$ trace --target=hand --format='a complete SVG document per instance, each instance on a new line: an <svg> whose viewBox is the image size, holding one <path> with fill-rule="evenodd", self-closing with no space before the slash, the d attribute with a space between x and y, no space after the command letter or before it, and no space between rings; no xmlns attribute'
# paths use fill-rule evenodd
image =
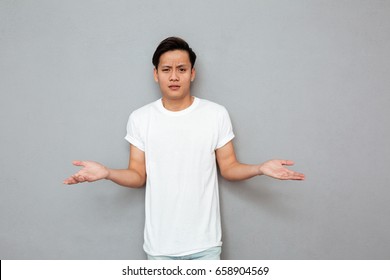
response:
<svg viewBox="0 0 390 280"><path fill-rule="evenodd" d="M284 167L285 165L289 166L293 166L294 162L289 160L270 160L260 165L259 169L261 173L261 174L266 175L270 177L282 180L304 180L305 176L304 174L292 171Z"/></svg>
<svg viewBox="0 0 390 280"><path fill-rule="evenodd" d="M103 179L107 178L109 174L109 170L106 167L99 163L90 161L73 161L73 165L77 166L81 166L83 167L80 171L66 179L63 183L68 185L80 183L85 182L92 182Z"/></svg>

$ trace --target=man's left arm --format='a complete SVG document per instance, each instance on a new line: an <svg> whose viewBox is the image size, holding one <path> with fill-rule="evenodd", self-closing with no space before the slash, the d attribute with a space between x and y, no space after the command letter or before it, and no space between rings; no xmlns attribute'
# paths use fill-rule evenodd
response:
<svg viewBox="0 0 390 280"><path fill-rule="evenodd" d="M222 147L216 150L216 156L219 168L222 176L226 179L232 181L236 181L245 180L251 178L255 176L264 175L274 178L282 180L304 180L305 175L288 169L284 166L290 166L294 164L294 162L287 160L270 160L260 164L254 165L240 163L237 159L235 153L235 152L232 140Z"/></svg>

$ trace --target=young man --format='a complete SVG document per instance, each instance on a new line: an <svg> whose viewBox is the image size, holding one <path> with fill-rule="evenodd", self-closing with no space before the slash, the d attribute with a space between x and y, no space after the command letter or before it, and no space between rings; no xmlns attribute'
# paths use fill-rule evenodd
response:
<svg viewBox="0 0 390 280"><path fill-rule="evenodd" d="M128 122L126 140L130 142L130 156L128 168L120 170L111 169L95 162L87 161L74 161L74 165L83 167L79 172L65 180L64 184L75 184L83 182L91 182L102 179L108 179L122 186L137 188L146 185L144 247L149 259L219 259L221 250L221 227L216 162L219 167L222 176L228 180L238 181L260 175L264 175L283 180L303 180L305 175L284 168L294 163L288 160L272 160L256 165L243 164L237 161L232 140L234 136L228 113L224 107L209 101L192 96L190 90L196 75L195 66L196 55L184 40L171 36L160 43L153 56L154 78L161 90L162 98L135 111L131 114Z"/></svg>

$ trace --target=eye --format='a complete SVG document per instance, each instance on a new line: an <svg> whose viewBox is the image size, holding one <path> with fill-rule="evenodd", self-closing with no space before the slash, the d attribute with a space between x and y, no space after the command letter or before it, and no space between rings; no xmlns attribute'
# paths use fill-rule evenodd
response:
<svg viewBox="0 0 390 280"><path fill-rule="evenodd" d="M183 73L187 71L186 70L185 68L181 68L180 67L179 72Z"/></svg>
<svg viewBox="0 0 390 280"><path fill-rule="evenodd" d="M169 72L169 68L164 68L163 67L162 72L166 73Z"/></svg>

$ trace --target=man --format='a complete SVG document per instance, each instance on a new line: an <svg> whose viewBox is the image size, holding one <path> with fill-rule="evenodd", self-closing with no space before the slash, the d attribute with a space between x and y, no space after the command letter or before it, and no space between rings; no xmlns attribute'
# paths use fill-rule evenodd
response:
<svg viewBox="0 0 390 280"><path fill-rule="evenodd" d="M174 37L170 37L161 42L153 55L154 77L160 88L162 98L135 111L131 114L128 122L126 140L130 141L130 156L128 169L114 170L95 162L85 161L74 161L74 165L83 167L79 172L65 180L65 185L107 179L123 186L137 188L146 185L145 212L144 249L150 259L219 259L221 251L221 227L217 175L217 162L222 176L228 180L237 181L260 175L264 175L283 180L303 180L305 175L284 168L294 163L288 160L272 160L256 165L243 164L237 161L232 140L234 136L228 113L224 107L209 101L192 96L190 90L196 75L195 66L196 55L184 40Z"/></svg>

